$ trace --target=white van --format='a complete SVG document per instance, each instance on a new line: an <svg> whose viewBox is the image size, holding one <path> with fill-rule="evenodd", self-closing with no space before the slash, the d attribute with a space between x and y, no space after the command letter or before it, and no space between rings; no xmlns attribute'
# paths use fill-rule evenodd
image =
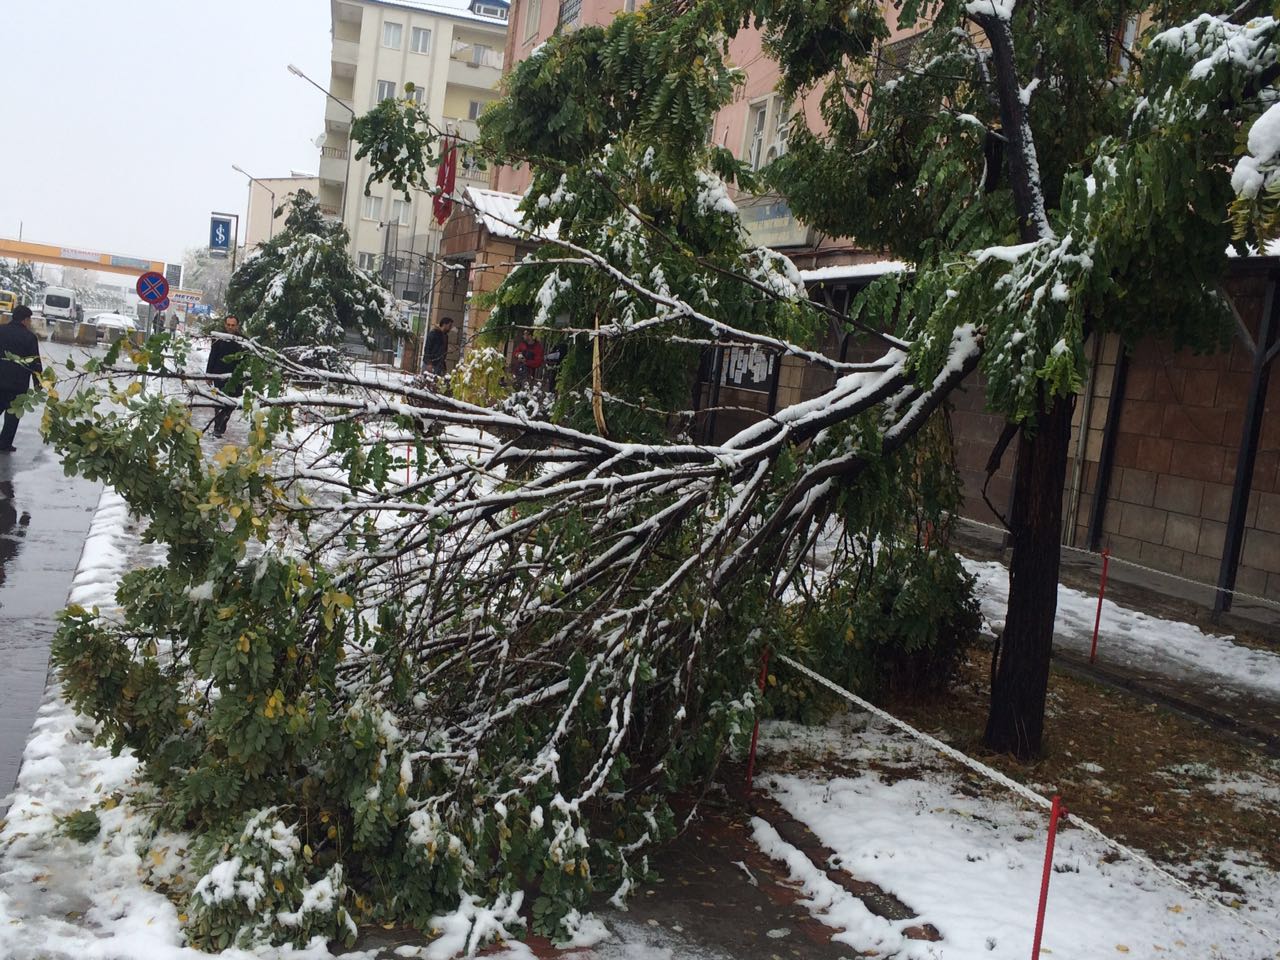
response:
<svg viewBox="0 0 1280 960"><path fill-rule="evenodd" d="M45 289L42 295L42 312L46 321L59 320L66 320L77 321L80 316L81 309L77 301L75 291L68 288L54 287L50 286Z"/></svg>

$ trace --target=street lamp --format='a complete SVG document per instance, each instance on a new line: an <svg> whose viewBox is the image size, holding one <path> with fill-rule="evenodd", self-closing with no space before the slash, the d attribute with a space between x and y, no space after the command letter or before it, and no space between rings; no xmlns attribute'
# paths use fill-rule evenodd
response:
<svg viewBox="0 0 1280 960"><path fill-rule="evenodd" d="M263 189L267 191L271 199L271 204L269 214L269 239L273 238L274 225L274 221L276 214L276 196L266 183L254 177L237 165L233 164L232 169L247 177L251 181L250 192L250 208L249 213L251 213L251 199L252 183L258 183Z"/></svg>
<svg viewBox="0 0 1280 960"><path fill-rule="evenodd" d="M356 116L355 110L345 102L332 94L329 90L310 78L300 69L296 65L288 64L287 68L290 73L302 79L317 89L330 99L349 112L354 123ZM343 183L341 206L341 219L345 226L346 220L346 206L351 167L352 143L349 135L346 151L346 171Z"/></svg>

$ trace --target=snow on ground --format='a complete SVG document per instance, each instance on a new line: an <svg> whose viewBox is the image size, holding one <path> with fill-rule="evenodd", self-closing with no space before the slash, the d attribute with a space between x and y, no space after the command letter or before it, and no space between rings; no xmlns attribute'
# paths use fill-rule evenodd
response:
<svg viewBox="0 0 1280 960"><path fill-rule="evenodd" d="M1229 637L1205 633L1192 624L1168 620L1135 611L1104 598L1098 645L1098 661L1136 670L1157 673L1177 679L1194 678L1215 694L1230 696L1245 694L1280 700L1280 655L1242 646ZM1055 645L1088 654L1097 608L1097 597L1060 585L1055 626ZM1008 570L1000 562L964 560L965 567L977 580L976 590L980 599L983 616L995 633L1003 628L1008 602Z"/></svg>
<svg viewBox="0 0 1280 960"><path fill-rule="evenodd" d="M837 853L831 866L878 885L920 912L918 919L894 924L876 917L762 820L754 823L756 840L767 854L787 864L794 881L802 886L815 916L835 929L832 937L859 950L914 960L1022 960L1030 954L1044 854L1047 814L996 788L976 794L969 774L961 781L958 771L904 736L856 714L823 732L776 721L762 726L762 755L836 754L860 767L877 767L854 777L768 776L758 781L790 814L808 826L822 844ZM1043 945L1045 955L1060 960L1091 960L1111 956L1197 960L1260 960L1280 955L1280 946L1240 921L1239 915L1273 928L1280 913L1280 878L1240 851L1226 851L1220 864L1199 864L1180 872L1190 876L1196 869L1228 879L1246 892L1239 913L1195 899L1161 875L1128 858L1114 860L1107 845L1068 826L1057 838ZM926 922L935 925L944 937L938 944L905 939L902 928Z"/></svg>

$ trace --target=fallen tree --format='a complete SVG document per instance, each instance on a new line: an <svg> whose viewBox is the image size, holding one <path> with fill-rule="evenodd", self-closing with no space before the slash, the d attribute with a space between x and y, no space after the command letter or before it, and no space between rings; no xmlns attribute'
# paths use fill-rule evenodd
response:
<svg viewBox="0 0 1280 960"><path fill-rule="evenodd" d="M168 564L125 577L119 623L71 609L54 649L66 692L116 747L136 749L161 800L157 816L203 836L189 899L189 935L200 946L350 936L353 918L465 931L459 945L518 930L524 890L538 931L572 932L593 889L622 897L647 874L645 851L677 829L669 797L702 784L755 717L758 652L770 645L843 670L880 619L914 624L900 648L948 655L946 636L963 634L973 607L954 557L938 547L956 492L943 444L925 430L952 391L975 369L988 373L991 403L1028 431L1067 399L1081 375L1085 329L1149 330L1151 307L1178 301L1184 312L1159 322L1212 341L1221 302L1201 285L1221 258L1235 127L1260 101L1237 107L1236 93L1266 75L1275 25L1206 18L1151 42L1145 91L1114 88L1129 135L1090 139L1090 170L1061 163L1059 190L968 192L953 219L937 218L945 243L916 246L914 281L890 278L873 287L853 321L885 347L880 360L846 364L812 346L832 318L804 303L786 264L743 243L719 177L750 177L684 125L664 139L655 101L709 115L733 93L720 39L754 5L710 2L575 31L515 71L510 102L491 116L507 152L561 165L526 200L526 224L559 232L499 297L499 322L562 309L591 364L603 368L615 344L654 338L682 348L761 347L829 370L828 390L712 445L656 436L645 419L620 439L568 408L553 422L465 403L372 370L316 370L254 343L243 407L250 424L244 443L207 456L182 396L120 388L123 375L191 385L196 405L229 404L163 339L118 348L86 373L99 384L49 401L44 429L70 469L114 484L168 551ZM968 92L987 117L1018 117L1018 106L985 95L1014 76L998 52L1019 19L1001 19L1012 4L942 4L937 23L989 27L989 50L964 31L937 30L924 68L890 88L903 97ZM947 111L908 110L891 93L872 103L872 128L898 117L902 135L857 158L924 177L926 134L969 159L950 168L926 162L928 176L979 177L986 127ZM759 5L778 42L840 62L884 32L862 4L814 18L807 3ZM411 108L389 104L362 128L378 157L429 156L431 135ZM1038 680L1013 670L1012 749L1031 750ZM1157 291L1140 292L1124 279L1191 253L1205 257ZM553 146L523 95L574 110ZM1034 139L1005 125L1013 178L1031 176ZM1034 673L1045 648L1006 637L1004 653ZM820 165L837 146L796 133L795 156ZM1057 551L1038 515L1018 550ZM1052 500L1053 457L1023 482ZM564 96L583 76L606 83L594 96ZM1202 155L1178 146L1193 129ZM797 77L825 76L811 61Z"/></svg>

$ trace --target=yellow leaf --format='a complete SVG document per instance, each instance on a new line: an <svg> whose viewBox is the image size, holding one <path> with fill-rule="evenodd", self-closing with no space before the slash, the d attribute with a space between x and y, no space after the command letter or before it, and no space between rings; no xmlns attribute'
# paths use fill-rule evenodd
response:
<svg viewBox="0 0 1280 960"><path fill-rule="evenodd" d="M233 505L229 511L230 514L233 519L238 519L242 512L242 508L238 505Z"/></svg>
<svg viewBox="0 0 1280 960"><path fill-rule="evenodd" d="M188 915L185 913L179 913L178 918L179 922L184 924L188 922Z"/></svg>
<svg viewBox="0 0 1280 960"><path fill-rule="evenodd" d="M277 893L283 893L285 889L285 884L280 878L276 878L273 885Z"/></svg>
<svg viewBox="0 0 1280 960"><path fill-rule="evenodd" d="M1122 944L1117 944L1115 948L1118 952L1122 953L1126 953L1130 952L1130 948L1126 945Z"/></svg>
<svg viewBox="0 0 1280 960"><path fill-rule="evenodd" d="M130 397L135 396L143 390L142 383L138 381L135 381L129 385L125 392L126 396Z"/></svg>

